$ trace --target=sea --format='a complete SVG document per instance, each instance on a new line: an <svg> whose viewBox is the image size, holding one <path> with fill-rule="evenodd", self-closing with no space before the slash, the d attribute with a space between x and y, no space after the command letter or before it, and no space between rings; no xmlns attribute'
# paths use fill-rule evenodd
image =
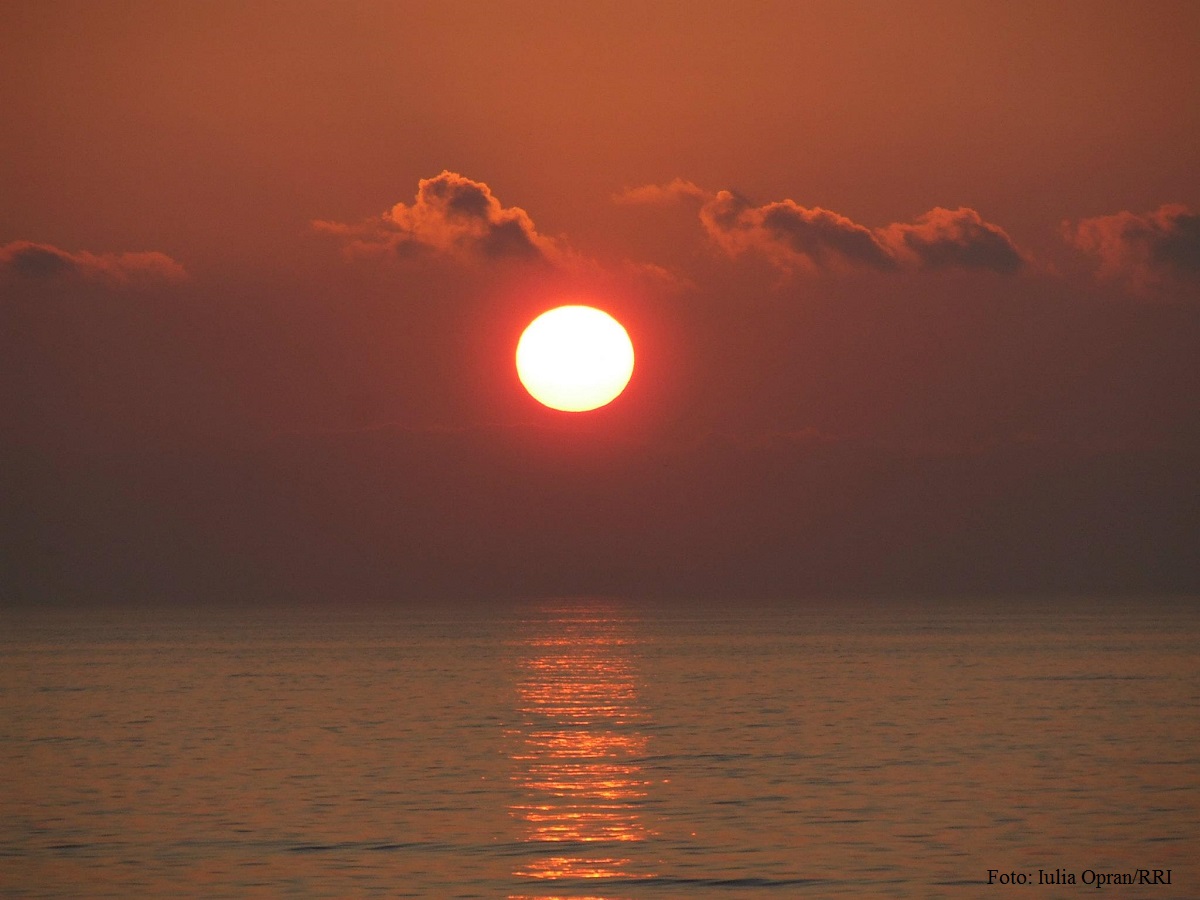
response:
<svg viewBox="0 0 1200 900"><path fill-rule="evenodd" d="M1200 603L1195 598L895 599L692 602L605 597L557 597L492 603L219 607L178 605L0 612L0 896L17 898L324 897L506 898L510 900L824 897L953 898L1200 897Z"/></svg>

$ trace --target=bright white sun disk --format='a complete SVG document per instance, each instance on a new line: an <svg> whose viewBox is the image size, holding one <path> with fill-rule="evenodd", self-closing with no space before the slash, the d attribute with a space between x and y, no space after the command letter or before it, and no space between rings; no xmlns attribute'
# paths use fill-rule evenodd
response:
<svg viewBox="0 0 1200 900"><path fill-rule="evenodd" d="M578 412L591 410L607 404L620 395L631 378L634 362L633 348L627 332L612 316L596 308L580 305L568 305L549 310L532 321L521 336L516 353L517 372L522 383L534 398L546 406L563 411Z"/></svg>

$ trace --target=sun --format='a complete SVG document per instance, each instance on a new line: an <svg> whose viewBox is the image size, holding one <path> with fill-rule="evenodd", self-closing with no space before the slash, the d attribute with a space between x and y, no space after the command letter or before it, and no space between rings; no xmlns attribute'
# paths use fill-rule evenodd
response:
<svg viewBox="0 0 1200 900"><path fill-rule="evenodd" d="M633 346L624 327L608 313L586 305L564 305L538 315L524 330L516 348L516 365L518 376L528 392L543 405L560 411L581 412L595 409L609 403L622 393L631 378L634 364Z"/></svg>

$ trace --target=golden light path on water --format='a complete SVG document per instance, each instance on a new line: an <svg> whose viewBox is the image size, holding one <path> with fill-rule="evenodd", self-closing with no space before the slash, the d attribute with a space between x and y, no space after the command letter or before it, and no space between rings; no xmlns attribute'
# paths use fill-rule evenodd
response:
<svg viewBox="0 0 1200 900"><path fill-rule="evenodd" d="M520 864L512 874L544 884L586 880L653 878L653 874L630 864L629 845L651 836L641 814L649 786L638 761L646 756L645 714L638 704L638 686L632 658L628 623L615 611L596 604L564 604L547 609L536 633L527 640L517 692L521 729L512 756L522 799L509 810L525 824L524 842L544 846L547 852ZM510 900L554 900L567 897L585 900L580 894L514 895Z"/></svg>

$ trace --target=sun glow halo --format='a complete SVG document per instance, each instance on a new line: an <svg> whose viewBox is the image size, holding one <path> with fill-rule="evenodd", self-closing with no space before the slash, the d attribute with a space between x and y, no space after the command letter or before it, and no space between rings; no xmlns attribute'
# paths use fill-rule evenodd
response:
<svg viewBox="0 0 1200 900"><path fill-rule="evenodd" d="M516 362L518 376L528 392L542 404L561 411L582 412L606 405L622 393L631 378L634 362L633 347L625 328L610 315L596 308L582 305L567 305L552 309L538 316L527 326L517 345Z"/></svg>

